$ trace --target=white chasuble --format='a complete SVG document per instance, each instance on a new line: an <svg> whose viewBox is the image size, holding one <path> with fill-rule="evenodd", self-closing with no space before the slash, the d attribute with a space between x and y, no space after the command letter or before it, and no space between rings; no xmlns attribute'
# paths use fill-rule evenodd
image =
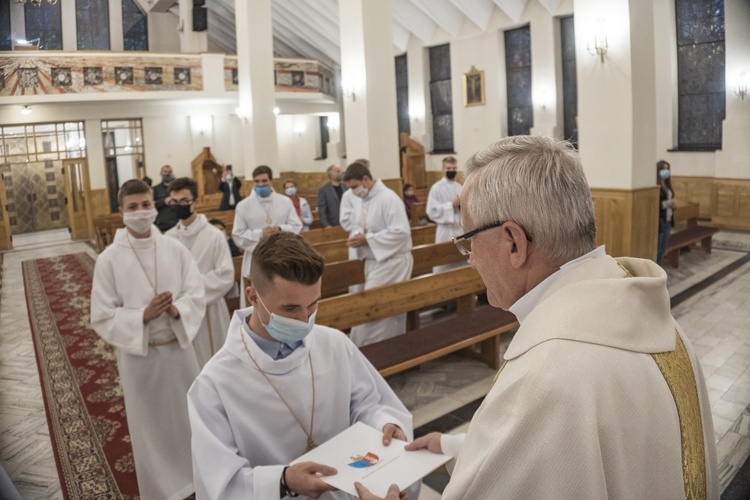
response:
<svg viewBox="0 0 750 500"><path fill-rule="evenodd" d="M299 234L302 229L303 225L291 200L287 197L273 192L266 198L259 197L253 190L252 194L238 203L235 210L235 216L232 233L232 237L237 245L244 250L241 272L243 277L249 276L252 252L262 237L264 228L269 227L278 227L282 230ZM241 289L240 298L240 307L245 307L246 302L245 291Z"/></svg>
<svg viewBox="0 0 750 500"><path fill-rule="evenodd" d="M367 237L367 246L357 248L360 258L366 258L365 269L365 290L410 279L413 267L411 230L402 200L378 179L362 203L362 221L359 225ZM406 331L406 315L403 314L351 328L351 340L359 347L399 335Z"/></svg>
<svg viewBox="0 0 750 500"><path fill-rule="evenodd" d="M300 346L284 359L272 360L243 329L242 324L252 312L252 307L234 312L225 345L209 362L195 381L188 394L192 439L195 486L197 499L279 499L279 484L283 467L306 452L311 413L313 417L312 439L317 444L323 443L358 421L381 430L388 423L396 424L412 439L412 417L385 381L341 331L316 325ZM324 494L323 499L350 498L341 491ZM288 407L257 368L261 369L286 401ZM290 411L290 407L305 427L304 431ZM312 380L316 388L313 408ZM258 365L251 360L246 347Z"/></svg>
<svg viewBox="0 0 750 500"><path fill-rule="evenodd" d="M462 185L456 181L451 181L443 177L431 187L428 196L426 209L428 217L437 224L435 243L450 241L455 237L464 233L463 227L461 221L461 213L459 208L453 206L453 202L455 198L460 196L462 189ZM464 262L433 267L433 273L443 272L464 265Z"/></svg>
<svg viewBox="0 0 750 500"><path fill-rule="evenodd" d="M187 391L200 370L192 343L202 323L205 309L204 289L196 263L188 250L174 239L163 236L156 227L152 225L150 238L140 239L129 236L126 229L118 229L112 244L100 254L95 265L91 302L91 326L102 339L116 348L118 365L140 494L143 499L181 499L193 493L189 438L190 432L186 400ZM158 293L171 291L174 305L180 313L179 319L173 319L165 313L145 325L143 321L144 310L155 295L154 287Z"/></svg>
<svg viewBox="0 0 750 500"><path fill-rule="evenodd" d="M229 311L224 297L234 285L234 271L231 254L223 233L208 222L205 215L199 214L189 227L184 226L182 221L165 235L175 238L188 248L196 261L204 288L206 305L206 314L198 333L192 342L201 368L221 347L224 343L230 319Z"/></svg>
<svg viewBox="0 0 750 500"><path fill-rule="evenodd" d="M445 499L497 498L499 492L506 498L546 498L681 499L686 497L686 482L699 498L719 499L719 487L714 433L708 396L700 364L686 337L671 315L665 271L649 260L604 257L584 261L558 278L546 289L521 325L504 356L506 362L490 392L474 416L460 450L451 481L443 494ZM677 378L664 359L677 360L681 366ZM689 466L683 470L683 458Z"/></svg>

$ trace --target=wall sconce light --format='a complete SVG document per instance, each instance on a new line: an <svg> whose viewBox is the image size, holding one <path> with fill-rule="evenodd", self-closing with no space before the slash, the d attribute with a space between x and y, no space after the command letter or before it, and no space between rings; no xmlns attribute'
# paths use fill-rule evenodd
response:
<svg viewBox="0 0 750 500"><path fill-rule="evenodd" d="M278 107L274 107L273 110L274 115L277 117L278 117L280 113L280 109Z"/></svg>
<svg viewBox="0 0 750 500"><path fill-rule="evenodd" d="M602 63L604 62L604 57L607 53L608 48L608 44L606 32L606 23L605 18L601 17L597 19L597 28L593 37L593 39L587 42L587 51L592 55L598 55Z"/></svg>
<svg viewBox="0 0 750 500"><path fill-rule="evenodd" d="M20 113L23 115L29 115L32 113L32 109L31 106L27 105L23 105L21 108Z"/></svg>
<svg viewBox="0 0 750 500"><path fill-rule="evenodd" d="M745 73L744 71L740 73L738 81L734 89L734 93L743 100L747 94L748 88L746 71Z"/></svg>

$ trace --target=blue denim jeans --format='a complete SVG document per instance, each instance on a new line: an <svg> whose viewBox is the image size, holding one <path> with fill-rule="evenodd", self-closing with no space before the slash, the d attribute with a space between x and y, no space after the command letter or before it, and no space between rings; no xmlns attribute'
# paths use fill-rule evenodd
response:
<svg viewBox="0 0 750 500"><path fill-rule="evenodd" d="M657 264L662 265L663 258L665 253L672 230L671 223L668 221L660 221L659 226L658 244L657 251Z"/></svg>

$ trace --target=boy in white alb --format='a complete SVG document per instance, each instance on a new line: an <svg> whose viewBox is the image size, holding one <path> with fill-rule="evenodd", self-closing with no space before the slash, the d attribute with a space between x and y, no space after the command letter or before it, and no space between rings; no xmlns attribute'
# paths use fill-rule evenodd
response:
<svg viewBox="0 0 750 500"><path fill-rule="evenodd" d="M206 307L206 313L199 332L192 342L201 368L223 346L230 318L229 311L224 297L234 285L234 269L230 250L223 233L207 221L205 215L196 213L198 193L198 186L194 179L185 177L176 179L170 183L167 204L175 213L180 222L165 235L175 238L188 248L196 261L204 287Z"/></svg>
<svg viewBox="0 0 750 500"><path fill-rule="evenodd" d="M134 179L124 183L117 198L126 228L118 229L113 242L98 258L95 265L91 299L91 326L104 341L116 348L118 369L124 398L140 495L143 499L176 500L185 498L194 492L190 459L189 424L186 400L187 391L200 370L192 343L202 321L205 309L204 290L196 264L190 252L176 240L163 236L153 224L157 215L151 189L140 180Z"/></svg>
<svg viewBox="0 0 750 500"><path fill-rule="evenodd" d="M245 278L249 275L252 252L262 237L274 232L283 231L298 233L302 230L303 225L290 199L273 191L271 182L273 177L271 168L263 165L255 168L252 174L254 184L253 193L236 205L232 236L236 244L245 251L240 275ZM245 294L241 293L240 307L246 307Z"/></svg>
<svg viewBox="0 0 750 500"><path fill-rule="evenodd" d="M315 324L324 260L301 236L285 232L276 232L262 239L254 250L250 275L252 284L245 292L252 307L235 312L224 347L208 363L191 388L188 397L192 435L195 486L197 499L275 499L294 496L331 499L350 497L323 482L317 475L335 475L336 469L311 462L288 465L316 445L322 444L357 422L362 422L384 432L383 441L387 446L393 438L404 440L412 438L412 419L409 413L381 376L341 331Z"/></svg>

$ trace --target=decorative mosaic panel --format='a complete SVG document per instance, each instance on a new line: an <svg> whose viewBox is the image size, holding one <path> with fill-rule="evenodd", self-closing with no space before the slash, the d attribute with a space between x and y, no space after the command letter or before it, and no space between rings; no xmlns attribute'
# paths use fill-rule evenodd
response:
<svg viewBox="0 0 750 500"><path fill-rule="evenodd" d="M320 92L335 97L337 93L335 78L333 71L316 61L294 60L278 58L274 60L274 83L276 92ZM224 78L226 91L235 91L239 90L237 57L224 57Z"/></svg>
<svg viewBox="0 0 750 500"><path fill-rule="evenodd" d="M508 135L528 135L533 124L533 113L531 89L531 50L530 27L526 26L517 29L505 31L505 48L508 113Z"/></svg>
<svg viewBox="0 0 750 500"><path fill-rule="evenodd" d="M399 133L410 133L409 99L408 98L408 66L406 53L395 58L396 74L397 100L397 111L398 127Z"/></svg>
<svg viewBox="0 0 750 500"><path fill-rule="evenodd" d="M108 2L97 0L75 0L76 6L76 22L77 46L78 50L110 50L109 12Z"/></svg>
<svg viewBox="0 0 750 500"><path fill-rule="evenodd" d="M42 1L40 6L33 6L31 2L27 2L24 7L25 29L25 36L27 40L39 40L39 50L63 50L62 35L61 2L57 2L53 5L46 1Z"/></svg>
<svg viewBox="0 0 750 500"><path fill-rule="evenodd" d="M149 47L148 38L148 23L147 16L140 8L135 0L122 0L122 13L123 33L124 51L148 51Z"/></svg>
<svg viewBox="0 0 750 500"><path fill-rule="evenodd" d="M452 110L451 67L449 43L429 48L430 74L430 88L431 110L433 117L432 123L433 151L438 152L452 152L454 147L453 131Z"/></svg>
<svg viewBox="0 0 750 500"><path fill-rule="evenodd" d="M0 97L9 96L99 92L166 91L198 91L203 89L202 65L200 57L121 57L90 55L77 56L69 55L56 56L23 53L25 54L0 54L0 74L5 75L0 80Z"/></svg>
<svg viewBox="0 0 750 500"><path fill-rule="evenodd" d="M560 30L562 57L563 110L564 132L564 138L568 140L577 147L578 140L577 117L577 80L575 50L574 16L568 16L560 19Z"/></svg>

